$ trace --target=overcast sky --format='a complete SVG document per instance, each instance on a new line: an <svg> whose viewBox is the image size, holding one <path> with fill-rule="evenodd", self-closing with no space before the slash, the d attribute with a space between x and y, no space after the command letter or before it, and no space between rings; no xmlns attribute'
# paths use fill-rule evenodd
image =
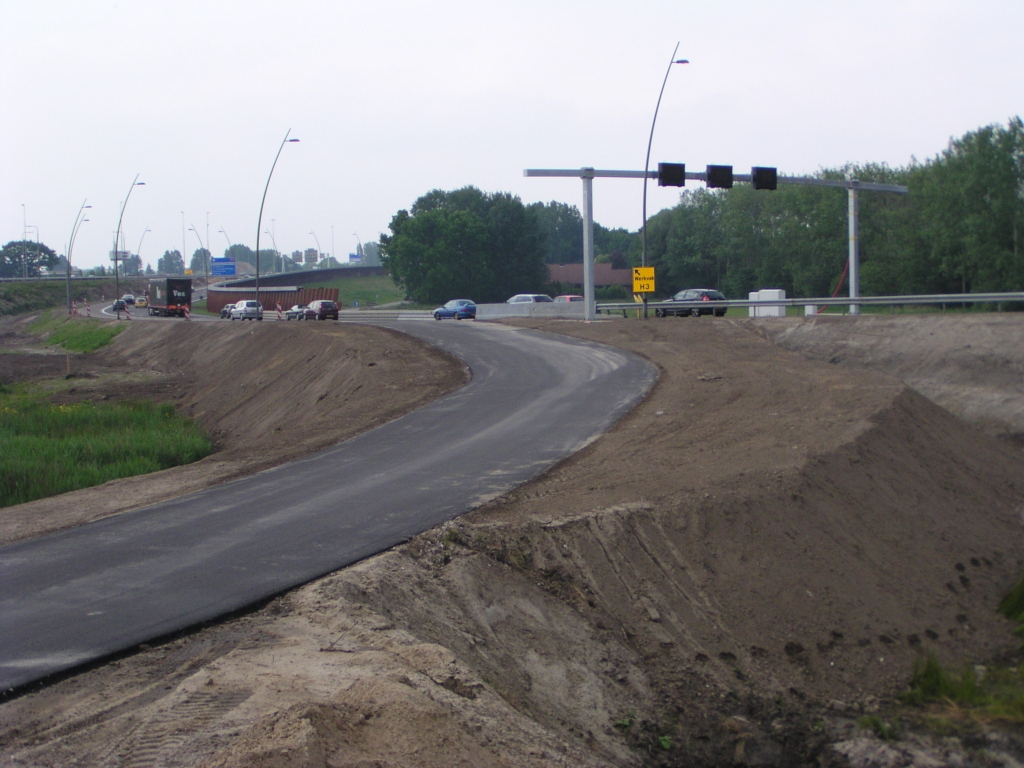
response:
<svg viewBox="0 0 1024 768"><path fill-rule="evenodd" d="M510 191L526 202L557 200L580 206L580 180L523 178L524 168L642 169L655 103L674 45L691 64L672 67L655 130L651 161L685 162L691 171L713 164L777 166L783 174L805 174L850 162L883 162L897 166L934 156L966 131L1024 113L1024 2L1020 0L785 0L746 2L723 0L497 0L340 2L241 0L0 0L0 242L22 239L23 225L62 254L83 198L93 206L74 246L75 266L107 265L120 206L137 172L145 185L134 189L124 215L125 245L153 266L165 249L181 249L184 213L186 261L208 236L215 256L231 241L254 246L260 201L274 155L288 130L301 142L285 146L270 185L263 220L283 252L315 247L344 259L359 239L376 240L396 212L430 189L474 185L485 191ZM640 228L641 181L599 178L595 183L595 219L605 227ZM649 186L648 212L675 205L679 191Z"/></svg>

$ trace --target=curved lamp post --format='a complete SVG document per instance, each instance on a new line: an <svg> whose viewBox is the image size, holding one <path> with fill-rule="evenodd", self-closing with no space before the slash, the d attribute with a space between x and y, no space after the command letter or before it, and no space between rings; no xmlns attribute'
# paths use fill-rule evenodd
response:
<svg viewBox="0 0 1024 768"><path fill-rule="evenodd" d="M118 259L118 244L120 240L121 225L124 211L131 193L135 186L145 185L145 182L137 182L139 174L136 174L126 196L124 201L121 206L117 228L115 234L113 255L114 255L116 296L115 297L115 303L120 298ZM117 319L120 319L120 310L116 309Z"/></svg>
<svg viewBox="0 0 1024 768"><path fill-rule="evenodd" d="M152 231L147 227L142 234L136 251L136 255L139 259L141 266L141 245L146 234Z"/></svg>
<svg viewBox="0 0 1024 768"><path fill-rule="evenodd" d="M362 261L364 257L361 241L357 233L353 231L353 236L357 237L357 253L360 258L360 264L362 267Z"/></svg>
<svg viewBox="0 0 1024 768"><path fill-rule="evenodd" d="M273 162L265 187L261 203L258 221L256 244L256 300L259 304L259 273L260 261L259 248L263 209L270 181L277 162L285 143L295 143L299 141L298 139L289 139L290 128L284 137Z"/></svg>
<svg viewBox="0 0 1024 768"><path fill-rule="evenodd" d="M278 268L278 273L283 273L284 271L283 265L280 252L276 244L276 239L272 231L268 229L269 230L264 230L264 234L267 234L271 238L275 253L277 254Z"/></svg>
<svg viewBox="0 0 1024 768"><path fill-rule="evenodd" d="M71 259L74 243L79 229L82 223L89 220L83 217L84 210L92 208L92 206L86 204L87 198L81 206L75 220L69 242L66 258L67 263L66 268L66 279L67 303L68 313L71 314Z"/></svg>
<svg viewBox="0 0 1024 768"><path fill-rule="evenodd" d="M647 193L647 179L653 135L660 104L669 73L673 64L688 64L688 59L675 59L680 42L677 42L664 77L652 121L647 150L644 169L642 213L643 217L642 236L642 266L647 267L646 229L647 221L646 209ZM647 316L647 295L644 294L643 306L645 319Z"/></svg>
<svg viewBox="0 0 1024 768"><path fill-rule="evenodd" d="M232 244L232 243L228 235L222 226L218 231L224 235L228 243L229 250Z"/></svg>

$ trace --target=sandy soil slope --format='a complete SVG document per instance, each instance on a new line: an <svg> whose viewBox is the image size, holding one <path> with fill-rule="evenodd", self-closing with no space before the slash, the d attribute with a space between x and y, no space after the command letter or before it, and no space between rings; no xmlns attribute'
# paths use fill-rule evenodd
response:
<svg viewBox="0 0 1024 768"><path fill-rule="evenodd" d="M995 313L973 314L954 313L917 316L864 315L857 317L820 316L809 320L786 318L775 322L764 320L750 321L750 325L781 346L830 363L883 371L900 379L946 409L996 435L1012 439L1024 448L1024 338L1019 313Z"/></svg>
<svg viewBox="0 0 1024 768"><path fill-rule="evenodd" d="M263 469L334 444L434 400L469 380L463 364L405 335L372 326L307 323L223 323L138 322L96 354L67 357L63 354L0 354L0 382L49 376L55 403L92 399L145 398L175 402L180 412L199 421L215 441L217 452L200 462L141 477L130 478L0 511L0 544L157 502ZM19 331L32 317L0 325L0 348L10 352L26 351L33 340ZM70 363L73 378L63 378Z"/></svg>
<svg viewBox="0 0 1024 768"><path fill-rule="evenodd" d="M839 729L904 683L917 652L930 650L946 661L989 658L1017 645L994 605L1019 576L1024 554L1024 460L1014 444L994 439L888 375L810 360L775 346L744 325L703 318L581 323L541 321L524 324L613 344L645 355L659 366L662 376L647 400L605 436L537 480L439 530L277 599L259 610L97 667L0 705L0 765L428 766L476 765L809 764L829 756L817 723L826 711ZM1003 350L1020 339L1020 319L991 344ZM214 402L224 382L203 380ZM334 420L344 420L348 405L335 400ZM145 364L160 369L164 362L154 355Z"/></svg>

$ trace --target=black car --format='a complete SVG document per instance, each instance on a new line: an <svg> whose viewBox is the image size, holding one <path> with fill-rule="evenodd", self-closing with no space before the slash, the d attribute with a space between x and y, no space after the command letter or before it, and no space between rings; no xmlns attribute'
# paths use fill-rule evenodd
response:
<svg viewBox="0 0 1024 768"><path fill-rule="evenodd" d="M121 299L116 299L111 306L111 310L116 312L119 311L127 311L127 306L125 300Z"/></svg>
<svg viewBox="0 0 1024 768"><path fill-rule="evenodd" d="M702 315L713 315L719 317L726 315L728 307L715 307L713 302L725 301L726 297L719 290L699 288L701 289L685 289L675 294L670 301L677 302L692 302L699 301L708 303L699 306L674 308L665 306L655 308L655 317L678 316L688 316L698 317Z"/></svg>
<svg viewBox="0 0 1024 768"><path fill-rule="evenodd" d="M309 304L309 308L314 314L315 320L325 320L329 318L336 320L339 318L339 309L337 304L331 300L315 300Z"/></svg>

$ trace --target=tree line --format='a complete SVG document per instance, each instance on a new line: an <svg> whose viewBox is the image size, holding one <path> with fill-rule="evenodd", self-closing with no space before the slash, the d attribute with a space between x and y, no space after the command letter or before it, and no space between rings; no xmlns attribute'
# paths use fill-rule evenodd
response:
<svg viewBox="0 0 1024 768"><path fill-rule="evenodd" d="M820 170L817 177L907 185L909 195L872 192L860 194L860 279L862 295L1007 291L1024 291L1024 123L1016 116L1003 125L995 124L966 133L933 158L898 168L871 163ZM688 287L718 288L731 298L745 298L750 291L768 287L785 289L790 297L813 297L833 294L844 280L848 249L847 197L845 189L780 184L776 191L755 191L746 184L726 190L700 188L683 192L677 205L650 217L647 227L648 264L655 266L660 296ZM545 264L582 262L582 218L576 206L556 202L525 205L509 193L485 193L471 186L449 192L436 189L419 198L408 211L398 211L381 241L382 263L413 300L428 304L461 295L481 301L501 301L516 292L539 292L548 287ZM621 268L641 264L640 233L594 225L597 257Z"/></svg>
<svg viewBox="0 0 1024 768"><path fill-rule="evenodd" d="M819 177L907 185L908 195L868 192L859 195L860 281L862 295L891 295L1024 290L1024 126L1017 116L1004 125L991 125L965 134L932 159L895 169L883 164L848 165L819 172ZM760 288L784 288L789 296L808 297L831 295L844 277L848 251L847 194L843 189L780 184L777 191L756 191L744 184L728 190L686 190L677 206L657 214L648 221L648 262L656 267L659 284L667 290L696 286L720 288L728 297L741 298ZM639 246L635 242L629 253L632 263L639 262Z"/></svg>

